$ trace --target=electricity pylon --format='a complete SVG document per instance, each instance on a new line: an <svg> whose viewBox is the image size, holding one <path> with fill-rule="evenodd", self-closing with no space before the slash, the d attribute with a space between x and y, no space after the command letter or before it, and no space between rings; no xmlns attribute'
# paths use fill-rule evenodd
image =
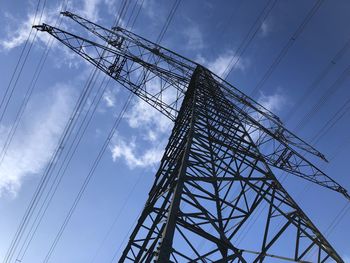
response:
<svg viewBox="0 0 350 263"><path fill-rule="evenodd" d="M343 260L279 182L274 174L281 170L342 194L350 200L346 190L311 163L304 155L314 156L327 160L321 153L286 129L278 117L203 66L124 29L119 27L107 29L70 12L61 13L72 19L93 34L94 38L88 39L46 24L34 27L47 32L176 123L175 124L147 201L127 244L119 262L277 262L285 261L302 262L343 262ZM242 240L248 228L255 233Z"/></svg>

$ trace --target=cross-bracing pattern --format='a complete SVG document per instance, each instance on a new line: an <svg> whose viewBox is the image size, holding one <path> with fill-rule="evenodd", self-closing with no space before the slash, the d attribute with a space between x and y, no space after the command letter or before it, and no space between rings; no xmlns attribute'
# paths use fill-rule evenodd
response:
<svg viewBox="0 0 350 263"><path fill-rule="evenodd" d="M175 120L178 111L180 107L186 89L196 64L171 51L166 49L135 35L128 31L118 27L111 29L107 29L69 12L63 12L62 14L72 19L85 28L97 38L93 41L45 24L35 27L41 30L47 31L85 59L113 78L125 87L171 119Z"/></svg>
<svg viewBox="0 0 350 263"><path fill-rule="evenodd" d="M70 12L62 13L85 28L92 35L93 41L46 24L35 26L38 30L46 31L75 52L175 122L174 128L146 204L120 261L149 262L153 260L160 262L260 262L279 262L283 260L301 262L325 262L329 260L344 262L275 178L274 171L278 169L341 193L350 200L346 190L316 167L306 158L305 154L325 159L322 154L285 128L278 117L231 85L200 65L122 28L107 29ZM246 237L247 229L255 234Z"/></svg>
<svg viewBox="0 0 350 263"><path fill-rule="evenodd" d="M329 259L342 262L339 256L287 193L277 180L252 139L234 106L227 100L209 71L199 67L194 74L164 155L147 203L127 246L119 262L151 262L155 260L159 262L203 262L260 262L264 260L271 262L280 262L284 260L300 262L324 262ZM254 242L239 244L236 239L244 230L249 218L258 208L265 206L255 229ZM314 257L310 259L310 254L317 249Z"/></svg>
<svg viewBox="0 0 350 263"><path fill-rule="evenodd" d="M86 29L91 34L97 39L91 40L46 24L34 27L39 30L48 32L58 40L152 106L173 121L176 119L186 90L197 63L143 38L120 27L109 29L96 24L70 12L61 13L70 18ZM325 159L321 153L286 129L277 116L249 97L228 83L212 73L217 82L222 90L224 96L231 101L249 132L254 134L255 143L267 162L273 166L320 185L341 193L350 199L346 190L316 167L302 155L304 153Z"/></svg>

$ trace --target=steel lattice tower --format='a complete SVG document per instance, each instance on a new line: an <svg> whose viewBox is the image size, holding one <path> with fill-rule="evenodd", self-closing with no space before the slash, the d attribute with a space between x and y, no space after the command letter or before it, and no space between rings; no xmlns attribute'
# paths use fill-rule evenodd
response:
<svg viewBox="0 0 350 263"><path fill-rule="evenodd" d="M262 106L202 66L124 29L118 27L110 30L69 12L62 14L69 17L98 37L91 40L45 24L35 27L50 34L172 120L175 124L146 204L119 262L279 262L283 261L308 262L310 251L317 252L311 260L319 262L344 262L334 249L274 176L279 169L343 194L349 200L346 190L312 164L303 154L309 154L325 159L323 155L285 128L278 118ZM244 243L238 242L237 237L244 235L246 228L253 216L257 218L253 225L254 236Z"/></svg>

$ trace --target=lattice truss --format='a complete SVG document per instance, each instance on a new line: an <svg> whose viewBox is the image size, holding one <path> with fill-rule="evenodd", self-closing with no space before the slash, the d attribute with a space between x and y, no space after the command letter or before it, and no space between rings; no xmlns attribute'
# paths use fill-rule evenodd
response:
<svg viewBox="0 0 350 263"><path fill-rule="evenodd" d="M171 51L119 27L107 29L72 13L62 13L87 29L92 40L46 24L34 27L47 32L105 73L175 122L175 124L146 204L119 262L249 262L279 262L283 260L301 262L323 262L330 261L343 262L337 253L293 200L275 177L274 171L279 169L340 193L350 199L345 189L315 166L304 155L312 155L325 160L322 154L285 128L277 116L202 66ZM255 234L242 239L248 227Z"/></svg>

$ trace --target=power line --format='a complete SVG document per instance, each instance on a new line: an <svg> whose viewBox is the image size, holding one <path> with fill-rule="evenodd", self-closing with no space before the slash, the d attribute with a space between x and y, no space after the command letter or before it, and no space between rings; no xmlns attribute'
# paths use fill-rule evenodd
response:
<svg viewBox="0 0 350 263"><path fill-rule="evenodd" d="M3 162L9 147L16 133L19 124L26 109L28 103L37 85L40 76L45 64L53 43L53 39L49 39L45 45L45 49L41 56L39 61L36 67L32 78L28 86L27 90L19 108L17 112L14 120L8 133L0 154L0 167ZM61 6L61 10L64 10L64 4L67 6L68 3L63 1ZM55 26L61 24L62 19L57 19Z"/></svg>
<svg viewBox="0 0 350 263"><path fill-rule="evenodd" d="M298 123L296 126L296 129L299 130L307 124L308 122L320 109L340 88L342 83L343 83L348 76L350 72L350 65L348 65L336 80L325 92L322 96L316 103L304 116Z"/></svg>
<svg viewBox="0 0 350 263"><path fill-rule="evenodd" d="M227 78L236 67L240 60L242 56L243 55L250 44L260 30L261 26L265 21L273 9L275 5L277 2L277 0L270 0L266 5L254 22L241 43L234 53L234 54L231 59L227 66L222 75L222 78L227 79Z"/></svg>
<svg viewBox="0 0 350 263"><path fill-rule="evenodd" d="M162 28L160 33L157 38L156 43L159 44L162 40L164 36L167 31L170 24L182 0L175 0L173 5Z"/></svg>
<svg viewBox="0 0 350 263"><path fill-rule="evenodd" d="M334 114L324 125L314 137L311 142L316 143L324 136L349 112L350 108L350 98L344 102L341 106Z"/></svg>
<svg viewBox="0 0 350 263"><path fill-rule="evenodd" d="M62 134L58 144L54 152L53 153L44 173L26 211L18 228L13 241L15 243L10 246L11 252L16 247L24 232L34 211L48 183L50 173L57 163L57 161L62 153L66 139L68 138L74 128L75 124L76 117L81 111L81 107L84 105L87 98L87 94L91 91L90 86L92 80L95 75L93 73L88 80L77 102L70 118Z"/></svg>
<svg viewBox="0 0 350 263"><path fill-rule="evenodd" d="M11 254L13 254L21 239L30 221L43 193L48 185L50 178L50 176L56 165L63 151L65 144L70 136L75 127L77 118L82 111L81 110L86 101L88 96L91 91L91 87L92 79L96 76L93 74L88 80L75 106L63 132L60 137L59 142L51 157L49 162L43 174L28 206L17 230L15 236L13 240L13 244L10 245Z"/></svg>
<svg viewBox="0 0 350 263"><path fill-rule="evenodd" d="M32 27L23 47L16 65L10 80L3 97L0 103L0 110L3 106L3 109L0 115L0 123L1 123L7 110L9 104L13 95L15 89L16 89L18 81L22 73L27 61L37 35L37 31L35 32L32 40L30 41L30 39L33 31ZM41 0L39 0L36 9L33 22L34 24L36 21L37 16L39 9ZM45 0L43 4L42 9L40 16L39 21L40 22L42 18L46 3L46 0ZM26 53L25 52L27 46L29 42L31 42L30 43ZM15 76L18 69L19 67L19 70L16 77ZM14 79L14 83L11 88L12 83ZM22 62L21 61L23 57L24 55L24 58Z"/></svg>
<svg viewBox="0 0 350 263"><path fill-rule="evenodd" d="M306 26L317 12L321 6L324 1L325 0L317 0L316 2L296 30L283 48L263 76L256 86L252 91L250 95L254 96L259 89L264 85L274 71L282 60L289 50L293 45L297 39L304 30Z"/></svg>
<svg viewBox="0 0 350 263"><path fill-rule="evenodd" d="M7 95L10 90L11 85L14 78L16 74L17 70L20 65L21 61L25 51L28 44L33 31L33 27L30 31L22 49L18 60L11 76L10 81L6 89L3 97L1 100L0 105L0 109L2 108L4 101L7 96ZM37 14L38 14L41 0L38 0L34 16L34 21L36 20Z"/></svg>
<svg viewBox="0 0 350 263"><path fill-rule="evenodd" d="M56 162L59 158L62 152L64 142L70 135L75 125L75 117L81 112L80 108L84 105L89 93L91 92L91 84L93 79L95 78L96 74L100 74L95 67L91 73L86 85L82 92L71 117L66 126L59 143L58 146L54 152L47 168L39 184L27 210L24 215L15 235L13 242L10 247L11 253L14 252L13 248L16 248L31 218L45 189L48 183L50 173L52 172L52 168L56 165ZM61 11L63 11L63 4Z"/></svg>
<svg viewBox="0 0 350 263"><path fill-rule="evenodd" d="M26 247L20 260L22 260L37 230L47 210L50 205L55 194L63 178L72 159L75 154L78 147L81 141L84 136L89 125L96 111L102 97L108 85L109 81L104 85L105 79L103 79L99 87L98 91L95 95L85 114L83 119L80 124L74 137L68 148L67 152L56 174L52 180L53 180L49 189L42 203L35 219L20 250L19 253L20 254L24 247ZM29 241L26 246L25 245L28 239ZM104 86L104 88L101 87Z"/></svg>
<svg viewBox="0 0 350 263"><path fill-rule="evenodd" d="M134 28L136 22L139 16L145 0L141 0L141 2L139 6L139 8L131 25L131 28Z"/></svg>
<svg viewBox="0 0 350 263"><path fill-rule="evenodd" d="M98 255L103 247L109 236L114 228L120 217L125 208L126 208L129 201L133 195L134 192L137 186L141 181L142 175L143 175L143 171L139 173L138 177L128 194L121 207L114 218L112 223L108 230L99 246L94 255L91 261L91 263L95 262L95 259L96 261Z"/></svg>
<svg viewBox="0 0 350 263"><path fill-rule="evenodd" d="M314 80L305 90L305 91L300 98L298 102L299 103L296 103L294 107L292 107L286 115L286 118L284 118L285 122L289 121L290 119L295 113L308 99L312 93L319 85L325 77L344 55L349 49L350 47L350 39L348 39L348 40L335 55L329 62L326 66Z"/></svg>
<svg viewBox="0 0 350 263"><path fill-rule="evenodd" d="M96 102L95 107L82 133L79 137L78 142L77 142L73 151L68 159L68 160L63 171L63 172L58 180L58 182L55 187L53 192L47 203L45 208L31 237L30 240L31 241L34 235L36 230L42 219L53 197L62 178L65 173L72 158L90 122L99 102L104 92L105 91L103 91L100 96L97 103ZM61 233L60 231L56 236L54 243L53 243L51 248L47 255L47 258L51 257L51 255L58 241L59 240L65 226L64 226ZM53 185L52 185L40 209L39 213L37 217L37 219L46 201L49 196L52 189ZM67 225L70 219L71 214L66 217L67 221L64 222L64 225ZM76 137L73 139L73 143L77 140L77 136L82 127L80 126L77 133ZM64 166L61 166L56 177L55 176L55 181L62 168ZM68 155L66 155L66 157L61 165L65 164L64 163L67 159ZM124 10L125 5L121 5L121 10ZM82 125L85 121L85 119L87 116L86 114L83 121L82 120ZM72 147L72 143L71 146L68 151L69 152L71 151ZM28 243L25 251L26 251L29 245L29 243ZM103 82L106 78L106 75L103 80ZM74 205L76 206L79 201ZM123 16L119 16L120 19ZM31 226L33 227L35 223L36 222ZM88 177L84 180L86 181ZM71 211L73 212L75 208ZM93 72L96 73L96 70Z"/></svg>
<svg viewBox="0 0 350 263"><path fill-rule="evenodd" d="M130 14L126 24L126 27L128 27L128 26L131 21L131 19L135 11L135 9L138 4L139 0L135 0L134 4L131 11L131 16Z"/></svg>
<svg viewBox="0 0 350 263"><path fill-rule="evenodd" d="M133 93L130 93L127 100L124 105L120 113L116 119L108 135L93 164L78 193L63 223L60 228L60 229L53 242L43 262L48 262L66 227L80 200L96 169L104 153L120 123L130 103Z"/></svg>

